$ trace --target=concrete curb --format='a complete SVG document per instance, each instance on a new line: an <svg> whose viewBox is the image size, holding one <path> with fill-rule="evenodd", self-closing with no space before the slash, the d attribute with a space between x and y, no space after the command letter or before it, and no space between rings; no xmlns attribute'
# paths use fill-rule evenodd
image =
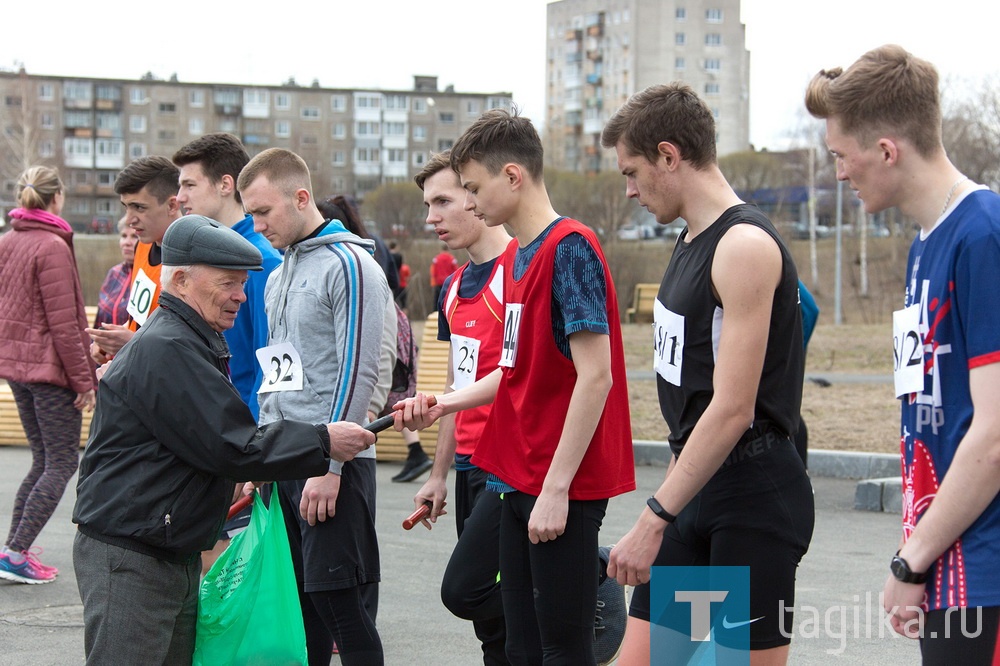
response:
<svg viewBox="0 0 1000 666"><path fill-rule="evenodd" d="M811 476L848 479L858 479L855 495L855 509L880 512L901 513L902 501L899 455L892 454L836 451L819 449L808 451L809 472ZM662 441L634 440L633 445L635 464L664 467L668 465L671 455L668 444Z"/></svg>

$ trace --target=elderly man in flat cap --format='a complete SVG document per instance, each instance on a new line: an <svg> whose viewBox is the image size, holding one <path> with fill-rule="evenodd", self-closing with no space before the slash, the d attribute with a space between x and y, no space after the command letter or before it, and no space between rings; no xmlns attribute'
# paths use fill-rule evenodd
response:
<svg viewBox="0 0 1000 666"><path fill-rule="evenodd" d="M331 460L347 461L373 444L376 436L354 423L313 424L282 419L260 428L230 380L228 370L229 351L222 332L232 327L241 303L248 270L261 270L261 253L237 233L204 216L186 215L170 225L163 239L160 307L122 350L100 382L91 434L81 465L73 520L79 527L74 546L74 566L84 607L85 645L88 663L189 664L193 656L201 552L212 547L223 523L236 480L257 479L287 480L325 473Z"/></svg>

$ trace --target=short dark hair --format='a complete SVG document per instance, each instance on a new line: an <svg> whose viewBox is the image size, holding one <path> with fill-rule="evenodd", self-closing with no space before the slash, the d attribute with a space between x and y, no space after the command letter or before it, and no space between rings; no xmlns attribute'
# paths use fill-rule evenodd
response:
<svg viewBox="0 0 1000 666"><path fill-rule="evenodd" d="M213 184L219 183L225 175L231 176L235 182L244 166L249 162L250 158L243 145L237 137L228 133L219 132L204 135L192 141L181 148L173 155L172 160L179 168L194 163L200 164L204 173ZM236 202L242 202L239 192L235 191Z"/></svg>
<svg viewBox="0 0 1000 666"><path fill-rule="evenodd" d="M482 114L463 134L451 149L451 166L457 172L463 166L473 160L482 164L491 175L496 175L502 170L505 164L514 163L524 166L534 181L541 181L543 172L543 147L539 136L530 119L518 115L516 110L512 113L502 109L492 109Z"/></svg>
<svg viewBox="0 0 1000 666"><path fill-rule="evenodd" d="M435 154L425 163L420 171L414 176L414 180L418 187L422 190L427 179L446 169L452 170L450 154L452 153L449 149Z"/></svg>
<svg viewBox="0 0 1000 666"><path fill-rule="evenodd" d="M658 144L665 141L674 144L679 150L681 157L697 169L702 169L716 162L716 141L714 117L711 111L689 85L679 82L667 84L654 85L632 95L624 105L618 109L606 125L602 133L601 142L605 148L614 148L620 141L629 154L643 156L652 163L659 158Z"/></svg>
<svg viewBox="0 0 1000 666"><path fill-rule="evenodd" d="M153 155L135 159L119 173L114 183L114 190L117 195L134 194L145 188L162 204L178 192L179 169L173 162L162 156Z"/></svg>
<svg viewBox="0 0 1000 666"><path fill-rule="evenodd" d="M342 195L335 195L316 202L319 210L327 220L340 220L349 231L362 238L367 239L371 238L362 220L353 197Z"/></svg>

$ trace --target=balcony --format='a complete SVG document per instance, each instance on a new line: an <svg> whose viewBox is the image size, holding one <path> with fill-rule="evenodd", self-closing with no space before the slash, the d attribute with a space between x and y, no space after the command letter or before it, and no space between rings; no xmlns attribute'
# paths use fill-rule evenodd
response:
<svg viewBox="0 0 1000 666"><path fill-rule="evenodd" d="M238 104L215 104L215 112L217 115L230 116L238 116L242 115L242 106Z"/></svg>

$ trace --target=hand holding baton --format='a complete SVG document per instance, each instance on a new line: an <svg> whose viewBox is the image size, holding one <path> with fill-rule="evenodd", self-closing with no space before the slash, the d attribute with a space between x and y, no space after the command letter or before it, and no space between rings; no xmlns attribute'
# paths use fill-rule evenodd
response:
<svg viewBox="0 0 1000 666"><path fill-rule="evenodd" d="M426 502L419 507L409 516L403 520L402 525L403 529L409 531L419 522L428 516L431 510L432 506L430 502Z"/></svg>
<svg viewBox="0 0 1000 666"><path fill-rule="evenodd" d="M231 505L227 517L227 521L232 519L243 510L252 504L254 496L254 492L244 496Z"/></svg>

